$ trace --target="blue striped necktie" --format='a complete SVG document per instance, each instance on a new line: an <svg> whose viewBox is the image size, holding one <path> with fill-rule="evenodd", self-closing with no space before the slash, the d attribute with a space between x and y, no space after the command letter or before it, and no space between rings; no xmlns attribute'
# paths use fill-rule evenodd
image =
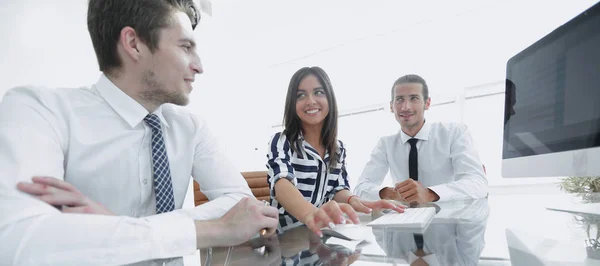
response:
<svg viewBox="0 0 600 266"><path fill-rule="evenodd" d="M149 114L143 120L151 127L153 132L152 137L152 157L154 181L154 189L156 197L156 214L167 212L174 210L174 199L169 162L163 137L160 120L156 114Z"/></svg>

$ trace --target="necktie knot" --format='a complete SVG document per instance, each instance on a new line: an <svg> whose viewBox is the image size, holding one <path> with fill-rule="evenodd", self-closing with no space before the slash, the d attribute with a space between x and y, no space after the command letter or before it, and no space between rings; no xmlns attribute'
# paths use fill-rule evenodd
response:
<svg viewBox="0 0 600 266"><path fill-rule="evenodd" d="M144 119L144 120L153 130L154 131L159 131L161 130L161 126L159 117L155 114L148 114Z"/></svg>
<svg viewBox="0 0 600 266"><path fill-rule="evenodd" d="M412 138L408 140L408 141L411 146L411 147L415 147L417 142L418 142L418 139L416 138Z"/></svg>

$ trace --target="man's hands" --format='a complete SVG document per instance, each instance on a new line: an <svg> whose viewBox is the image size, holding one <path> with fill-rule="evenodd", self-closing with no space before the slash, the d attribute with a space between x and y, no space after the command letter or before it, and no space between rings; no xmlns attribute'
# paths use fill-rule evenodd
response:
<svg viewBox="0 0 600 266"><path fill-rule="evenodd" d="M394 188L390 187L385 187L379 191L379 195L381 199L388 200L392 200L399 201L403 202L406 201Z"/></svg>
<svg viewBox="0 0 600 266"><path fill-rule="evenodd" d="M115 215L102 205L88 198L72 185L62 180L51 177L33 177L32 179L33 183L19 182L16 187L21 191L29 194L51 205L56 206L64 213L83 213L88 214Z"/></svg>
<svg viewBox="0 0 600 266"><path fill-rule="evenodd" d="M332 228L336 224L354 223L356 224L360 223L357 215L353 208L349 205L344 203L338 203L332 200L326 203L319 208L316 208L312 211L305 215L302 221L309 229L318 235L322 237L321 228L328 227ZM346 220L343 215L345 213L350 219L350 221Z"/></svg>
<svg viewBox="0 0 600 266"><path fill-rule="evenodd" d="M261 229L267 228L267 234L263 237L268 237L274 234L279 223L278 218L279 213L276 208L269 206L265 206L262 202L252 198L246 197L241 200L219 219L208 221L196 221L196 227L198 243L198 248L213 246L234 246L250 240L250 238L258 234Z"/></svg>
<svg viewBox="0 0 600 266"><path fill-rule="evenodd" d="M405 199L409 202L426 203L436 201L439 199L439 196L431 190L423 186L421 182L412 179L408 179L402 182L397 183L394 189L396 191Z"/></svg>
<svg viewBox="0 0 600 266"><path fill-rule="evenodd" d="M406 180L396 184L394 188L385 188L380 191L380 197L383 199L388 199L400 201L411 202L424 203L431 202L439 200L439 196L435 192L423 186L421 182L410 179Z"/></svg>
<svg viewBox="0 0 600 266"><path fill-rule="evenodd" d="M382 209L390 209L400 213L404 212L405 206L399 206L390 202L386 200L370 201L361 200L360 198L356 197L352 197L349 201L350 204L355 211L370 214L373 209L377 210Z"/></svg>

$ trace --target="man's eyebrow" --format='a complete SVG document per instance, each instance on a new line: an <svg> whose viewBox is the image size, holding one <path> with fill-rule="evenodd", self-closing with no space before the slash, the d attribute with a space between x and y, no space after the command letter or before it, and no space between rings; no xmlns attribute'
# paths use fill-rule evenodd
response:
<svg viewBox="0 0 600 266"><path fill-rule="evenodd" d="M197 47L196 46L196 42L193 39L189 38L182 38L178 41L181 42L183 42L181 43L185 42L189 43L192 47L193 48Z"/></svg>

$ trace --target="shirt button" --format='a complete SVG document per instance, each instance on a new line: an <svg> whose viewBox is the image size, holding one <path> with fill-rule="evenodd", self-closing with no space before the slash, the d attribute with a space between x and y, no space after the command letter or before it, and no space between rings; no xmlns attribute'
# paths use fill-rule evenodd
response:
<svg viewBox="0 0 600 266"><path fill-rule="evenodd" d="M143 183L145 186L148 182L147 179L143 179Z"/></svg>

